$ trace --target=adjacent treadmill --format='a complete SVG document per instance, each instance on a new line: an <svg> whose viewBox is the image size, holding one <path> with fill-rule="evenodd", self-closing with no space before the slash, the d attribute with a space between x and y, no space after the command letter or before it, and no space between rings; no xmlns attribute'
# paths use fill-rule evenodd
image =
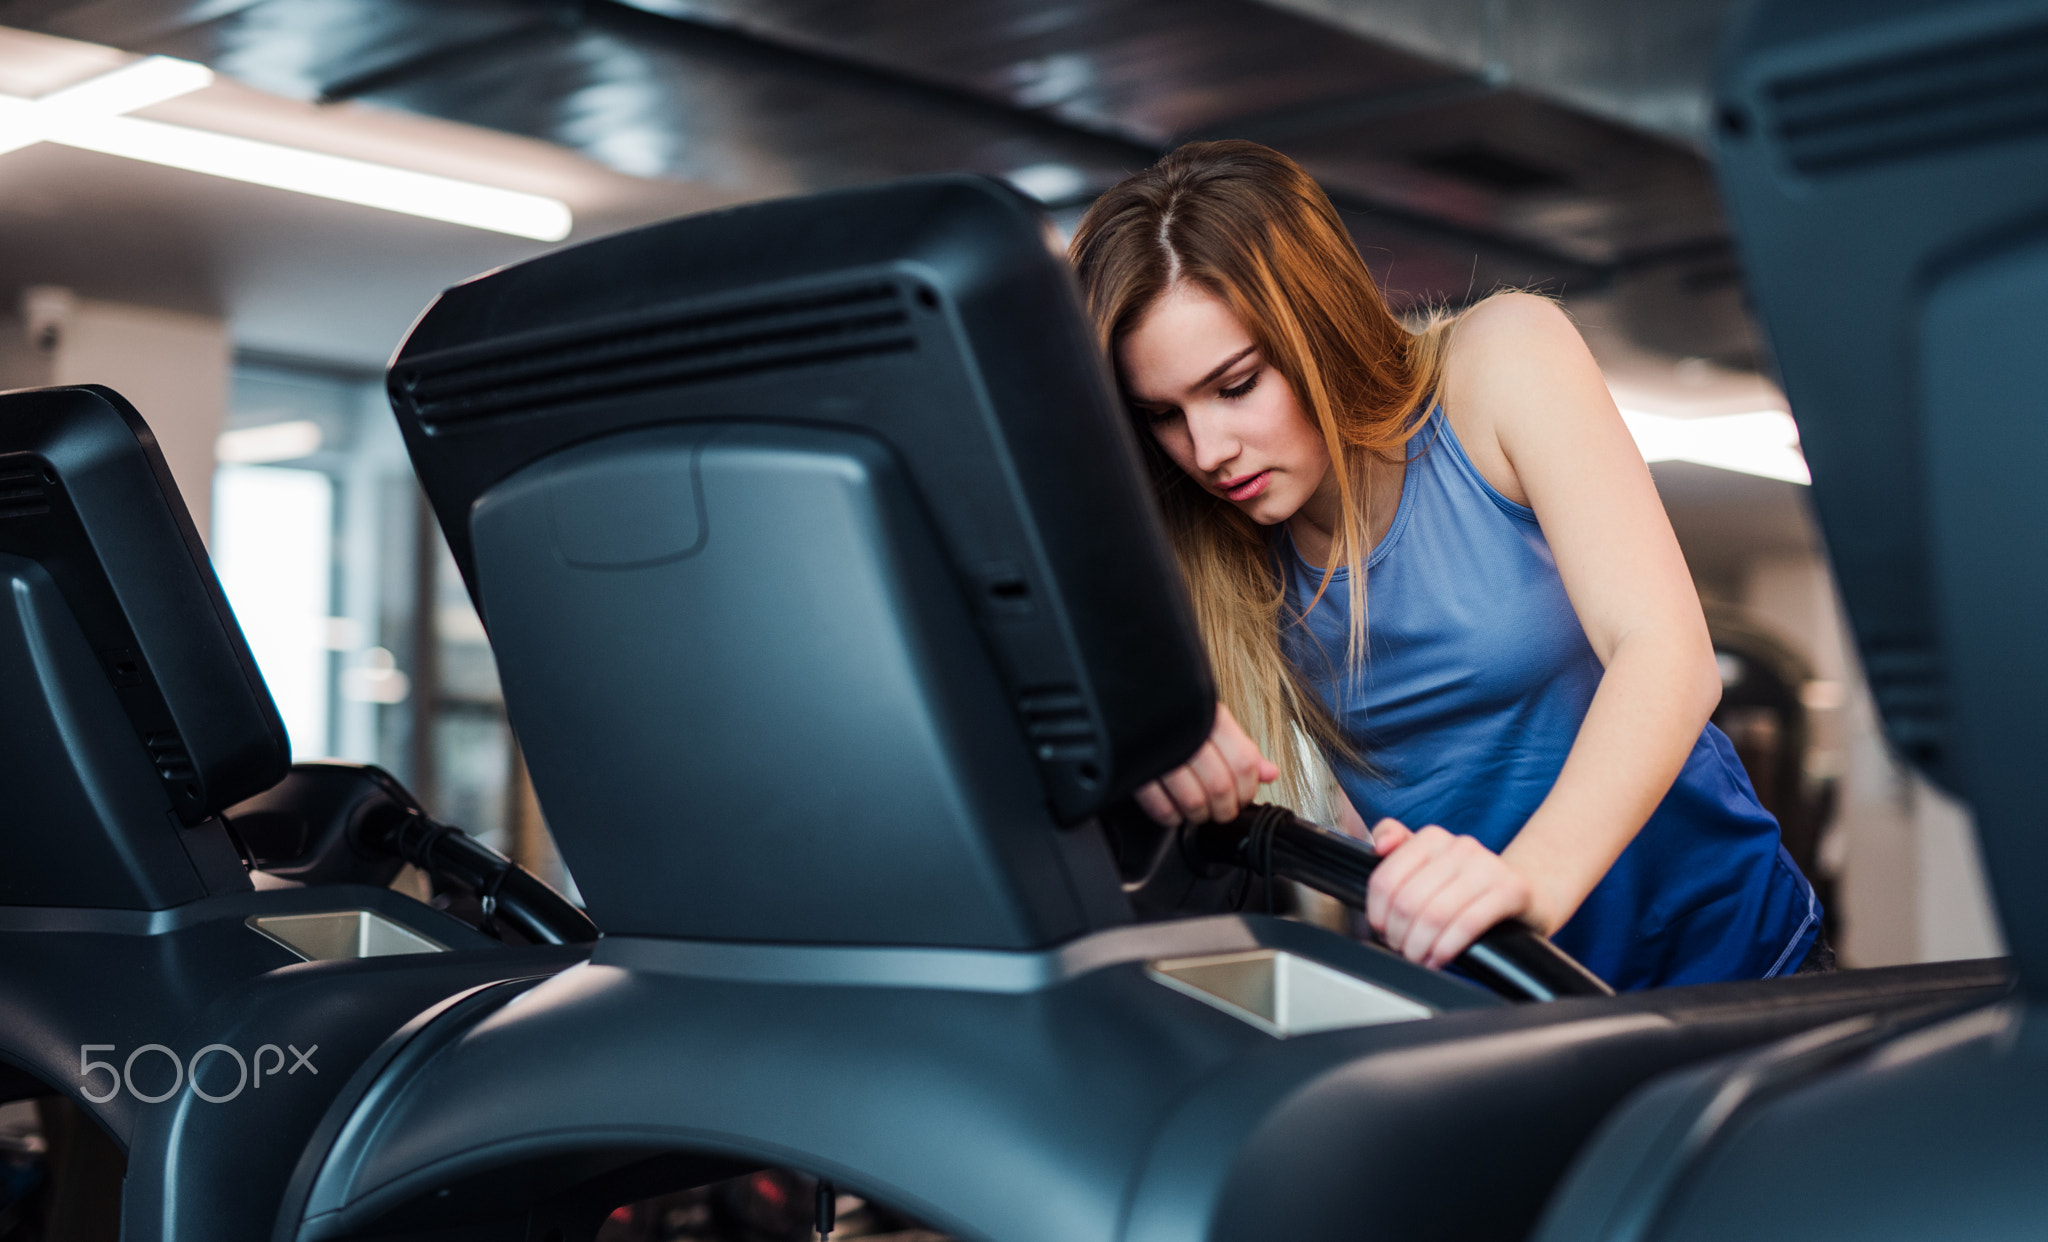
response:
<svg viewBox="0 0 2048 1242"><path fill-rule="evenodd" d="M1814 498L1872 690L1898 753L1969 802L2019 986L2001 1002L1862 1017L1649 1084L1614 1117L1549 1209L1545 1242L1677 1242L1681 1239L2020 1239L2048 1235L2048 1016L2037 997L2048 974L2048 843L2039 773L2048 734L2041 693L2048 684L2048 397L2048 4L2038 0L1805 0L1757 5L1727 51L1719 88L1715 143L1719 170L1752 288L1811 462Z"/></svg>
<svg viewBox="0 0 2048 1242"><path fill-rule="evenodd" d="M468 839L427 821L403 789L378 770L335 764L291 766L285 732L146 423L124 399L102 387L0 393L0 1053L0 1102L35 1098L51 1148L39 1216L48 1242L267 1239L301 1151L352 1073L419 1015L504 986L516 990L585 957L596 930L578 912ZM406 858L457 886L494 884L508 907L497 937L386 887Z"/></svg>

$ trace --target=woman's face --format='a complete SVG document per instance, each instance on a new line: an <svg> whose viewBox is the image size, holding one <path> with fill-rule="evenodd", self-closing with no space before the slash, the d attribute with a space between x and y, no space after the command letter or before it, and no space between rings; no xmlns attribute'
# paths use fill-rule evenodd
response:
<svg viewBox="0 0 2048 1242"><path fill-rule="evenodd" d="M1205 489L1233 504L1259 524L1270 526L1290 519L1323 490L1330 475L1327 447L1301 408L1287 381L1263 359L1242 323L1221 299L1190 281L1174 285L1149 308L1116 349L1127 398L1149 423L1151 434L1170 458Z"/></svg>

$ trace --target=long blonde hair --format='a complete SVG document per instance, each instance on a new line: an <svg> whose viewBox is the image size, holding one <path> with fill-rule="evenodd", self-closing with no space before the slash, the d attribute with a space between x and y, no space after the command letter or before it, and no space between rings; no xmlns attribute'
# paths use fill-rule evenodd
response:
<svg viewBox="0 0 2048 1242"><path fill-rule="evenodd" d="M1266 363L1284 377L1328 449L1343 516L1317 599L1339 566L1347 567L1351 626L1343 663L1355 675L1365 654L1368 458L1397 460L1440 382L1450 320L1440 317L1413 333L1392 313L1326 194L1288 157L1259 144L1234 140L1187 144L1100 196L1079 224L1069 250L1102 345L1114 361L1117 344L1168 289L1189 281L1221 299L1244 325ZM1363 758L1281 650L1281 626L1303 622L1285 606L1285 590L1266 532L1235 507L1207 492L1165 458L1142 425L1139 436L1153 464L1153 481L1226 705L1281 770L1280 800L1299 809L1321 808L1326 777L1316 751L1357 764Z"/></svg>

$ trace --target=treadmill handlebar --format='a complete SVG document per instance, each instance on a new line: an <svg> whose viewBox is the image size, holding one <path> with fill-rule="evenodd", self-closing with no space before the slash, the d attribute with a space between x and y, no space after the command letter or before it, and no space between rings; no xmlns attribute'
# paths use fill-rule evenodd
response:
<svg viewBox="0 0 2048 1242"><path fill-rule="evenodd" d="M595 942L600 930L578 907L530 872L461 829L416 813L395 818L380 832L367 833L370 847L392 853L438 879L453 881L474 891L480 901L485 934L494 934L493 921L503 921L533 943L554 945Z"/></svg>
<svg viewBox="0 0 2048 1242"><path fill-rule="evenodd" d="M1364 909L1370 876L1380 860L1368 845L1301 818L1282 807L1262 804L1249 807L1233 821L1187 825L1180 834L1181 848L1197 868L1221 865L1242 868L1264 878L1285 878L1324 893L1355 909ZM1529 926L1510 918L1484 933L1452 965L1496 993L1514 1000L1549 1000L1572 996L1606 996L1614 993L1602 980Z"/></svg>

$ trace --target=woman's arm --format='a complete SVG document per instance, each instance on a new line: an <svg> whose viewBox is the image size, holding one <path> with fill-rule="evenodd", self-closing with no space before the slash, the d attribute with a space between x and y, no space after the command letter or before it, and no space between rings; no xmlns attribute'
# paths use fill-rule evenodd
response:
<svg viewBox="0 0 2048 1242"><path fill-rule="evenodd" d="M1446 410L1469 457L1496 489L1535 510L1578 618L1606 671L1554 788L1499 857L1438 829L1374 831L1386 861L1375 874L1367 917L1391 944L1414 960L1441 966L1501 917L1519 917L1547 934L1566 922L1663 799L1719 699L1720 682L1696 592L1652 480L1588 350L1563 311L1544 299L1510 294L1476 306L1457 327L1443 391Z"/></svg>

